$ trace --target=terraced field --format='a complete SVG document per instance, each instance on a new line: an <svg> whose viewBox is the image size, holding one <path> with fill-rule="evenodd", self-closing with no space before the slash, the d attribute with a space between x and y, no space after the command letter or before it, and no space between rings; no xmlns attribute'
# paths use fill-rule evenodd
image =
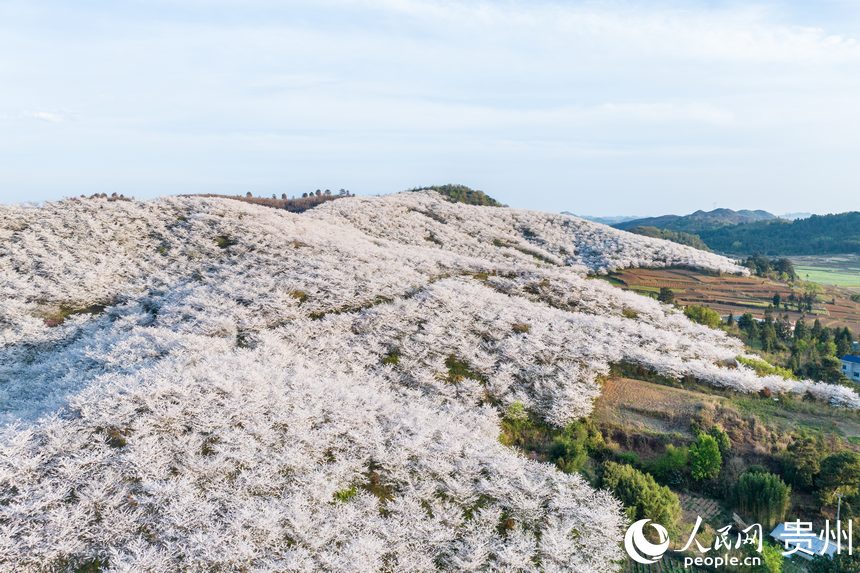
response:
<svg viewBox="0 0 860 573"><path fill-rule="evenodd" d="M655 297L661 287L669 287L675 294L676 300L680 305L702 304L712 308L724 315L731 313L737 316L748 312L758 317L763 317L765 309L770 305L774 294L778 293L785 298L791 291L791 287L786 283L758 277L747 277L709 274L687 269L628 269L608 276L607 280L620 287ZM849 288L822 284L820 293L811 315L820 319L825 326L847 326L854 332L860 331L860 303L850 298L858 292ZM790 320L795 321L803 315L795 311L780 311L789 315Z"/></svg>

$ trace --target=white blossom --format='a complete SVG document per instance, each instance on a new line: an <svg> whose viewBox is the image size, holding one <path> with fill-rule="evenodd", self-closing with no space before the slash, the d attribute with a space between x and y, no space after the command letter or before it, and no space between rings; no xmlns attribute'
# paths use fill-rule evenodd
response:
<svg viewBox="0 0 860 573"><path fill-rule="evenodd" d="M671 243L635 236L568 216L450 204L431 192L338 200L299 215L225 199L169 198L146 202L72 200L35 207L0 208L0 570L65 570L98 560L106 571L564 571L602 573L615 569L624 520L620 506L608 493L499 444L499 417L514 400L559 427L590 412L611 363L631 362L668 376L689 376L739 391L807 392L840 405L860 407L856 393L844 387L758 375L733 361L743 347L725 334L692 323L676 310L585 276L631 266L690 265L718 272L744 272L728 259ZM455 358L467 372L453 381L448 365Z"/></svg>

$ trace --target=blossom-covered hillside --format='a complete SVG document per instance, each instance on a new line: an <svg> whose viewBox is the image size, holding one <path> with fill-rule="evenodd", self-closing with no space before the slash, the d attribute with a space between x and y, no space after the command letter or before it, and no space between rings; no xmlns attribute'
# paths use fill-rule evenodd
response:
<svg viewBox="0 0 860 573"><path fill-rule="evenodd" d="M758 376L733 360L743 349L737 341L692 322L669 307L589 278L587 274L631 266L689 265L724 272L744 272L725 258L565 216L449 203L430 191L373 198L344 198L300 215L225 199L169 198L149 202L67 201L37 207L0 207L0 570L201 571L614 571L624 522L619 503L580 478L527 458L499 443L499 416L515 401L554 426L589 414L609 364L628 361L676 378L685 375L741 391L807 392L842 406L860 407L858 396L844 387Z"/></svg>

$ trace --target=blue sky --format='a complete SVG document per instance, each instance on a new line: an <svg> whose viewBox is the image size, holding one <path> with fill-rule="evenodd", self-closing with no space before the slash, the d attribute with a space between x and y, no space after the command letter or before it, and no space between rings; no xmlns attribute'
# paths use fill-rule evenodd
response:
<svg viewBox="0 0 860 573"><path fill-rule="evenodd" d="M343 186L359 194L387 193L430 183L461 182L484 190L512 206L589 214L655 214L721 207L820 212L860 209L860 2L499 2L194 0L82 1L0 1L0 202L36 201L94 192L120 192L140 198L193 192L277 194Z"/></svg>

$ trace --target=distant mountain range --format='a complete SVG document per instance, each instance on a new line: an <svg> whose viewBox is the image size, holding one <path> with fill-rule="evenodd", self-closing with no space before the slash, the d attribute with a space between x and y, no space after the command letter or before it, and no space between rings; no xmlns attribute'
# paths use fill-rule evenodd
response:
<svg viewBox="0 0 860 573"><path fill-rule="evenodd" d="M614 224L617 229L630 230L642 227L652 227L665 230L688 233L693 233L746 223L777 220L776 216L766 211L760 210L735 210L722 208L709 211L700 210L688 215L670 215L630 220Z"/></svg>
<svg viewBox="0 0 860 573"><path fill-rule="evenodd" d="M580 215L567 211L562 211L561 214L567 215L571 215L590 221L612 226L632 220L637 219L639 216L594 216Z"/></svg>
<svg viewBox="0 0 860 573"><path fill-rule="evenodd" d="M782 255L806 255L860 253L860 211L828 215L810 215L806 213L791 213L780 218L764 210L746 210L716 209L711 211L700 210L688 215L668 215L656 217L632 219L612 224L616 228L647 236L662 238L701 249L736 255L766 254L771 256Z"/></svg>

